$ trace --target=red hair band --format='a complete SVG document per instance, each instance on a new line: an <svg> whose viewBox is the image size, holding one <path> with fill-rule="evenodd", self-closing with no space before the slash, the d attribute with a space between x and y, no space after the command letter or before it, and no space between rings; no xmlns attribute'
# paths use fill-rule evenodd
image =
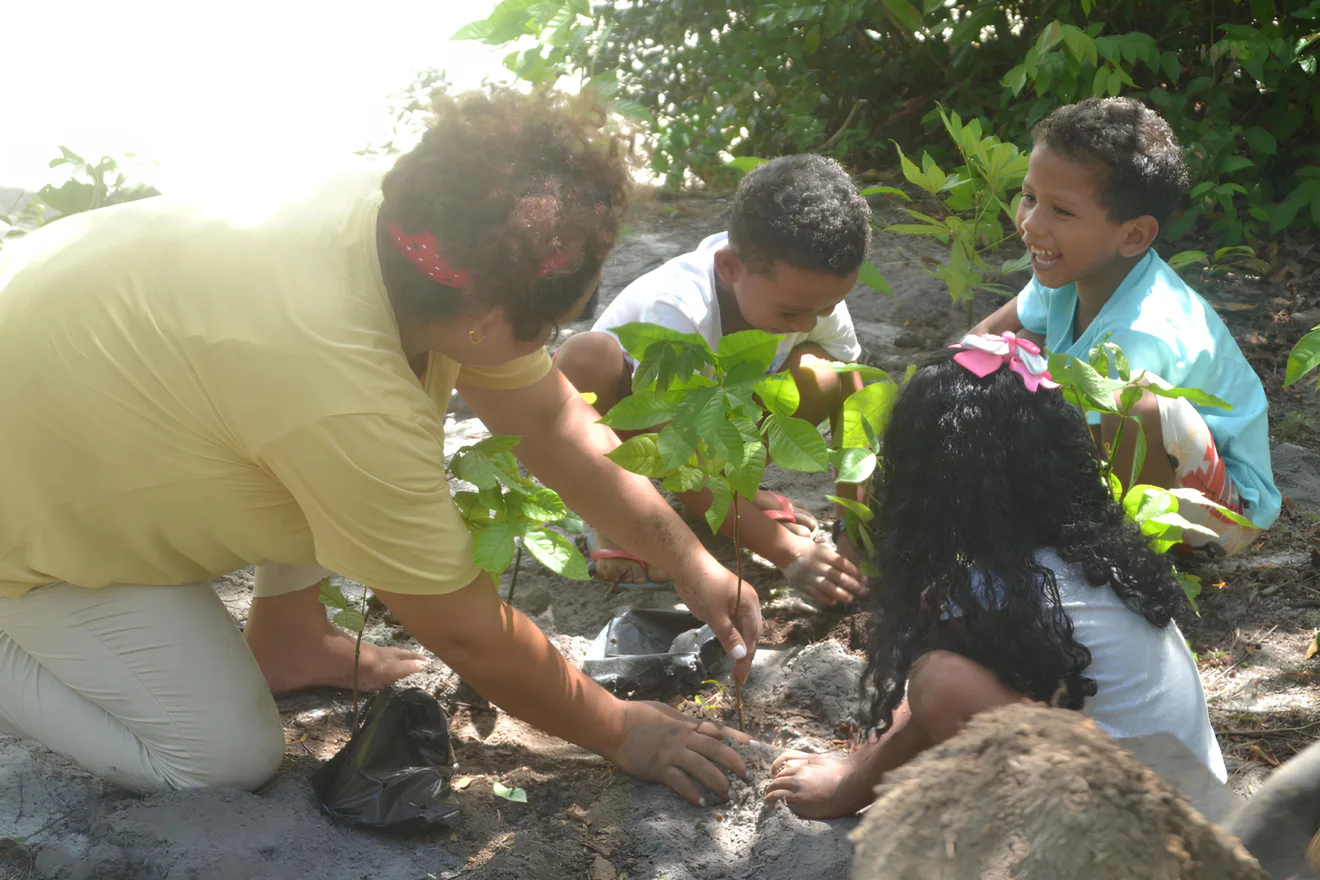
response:
<svg viewBox="0 0 1320 880"><path fill-rule="evenodd" d="M433 235L425 230L411 236L404 233L396 222L390 221L385 225L395 250L415 265L420 273L442 285L458 288L467 288L472 278L467 270L453 268L441 253ZM556 252L541 262L537 277L543 278L563 269L582 252L580 247Z"/></svg>

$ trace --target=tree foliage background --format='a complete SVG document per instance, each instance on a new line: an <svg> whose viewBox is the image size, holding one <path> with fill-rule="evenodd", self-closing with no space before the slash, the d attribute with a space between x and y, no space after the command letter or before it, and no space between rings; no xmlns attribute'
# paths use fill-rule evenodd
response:
<svg viewBox="0 0 1320 880"><path fill-rule="evenodd" d="M1026 148L1031 126L1056 106L1091 96L1126 95L1148 102L1168 119L1185 145L1195 181L1186 210L1169 232L1174 239L1198 226L1222 244L1253 243L1285 230L1320 227L1320 91L1316 90L1316 41L1320 34L1320 0L1116 0L1101 5L1090 0L833 0L823 3L704 0L544 0L503 0L487 19L467 25L455 37L511 47L505 64L521 78L538 84L569 74L595 84L621 114L639 122L650 139L650 165L672 187L719 180L731 156L769 156L810 150L833 155L861 170L897 165L895 146L930 149L941 160L939 106L982 123L986 131Z"/></svg>

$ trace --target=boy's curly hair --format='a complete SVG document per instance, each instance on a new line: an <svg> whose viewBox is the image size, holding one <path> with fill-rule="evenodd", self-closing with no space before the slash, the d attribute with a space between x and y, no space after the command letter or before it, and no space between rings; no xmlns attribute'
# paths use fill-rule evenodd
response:
<svg viewBox="0 0 1320 880"><path fill-rule="evenodd" d="M519 339L528 340L563 318L584 295L616 241L629 190L629 178L620 139L605 131L605 111L589 96L572 97L546 89L526 95L505 87L437 99L432 123L416 148L400 157L384 178L378 237L383 272L396 310L408 319L426 323L455 316L472 307L504 307ZM429 280L393 249L383 229L387 221L397 222L405 233L431 232L451 266L471 273L472 290L460 290ZM544 259L566 249L580 249L580 255L550 277L537 277Z"/></svg>
<svg viewBox="0 0 1320 880"><path fill-rule="evenodd" d="M1162 227L1178 205L1190 181L1181 146L1168 123L1155 112L1139 102L1128 98L1092 98L1058 108L1033 128L1033 141L1075 162L1097 166L1103 170L1097 182L1100 203L1107 209L1111 221L1121 223L1145 215L1153 216Z"/></svg>
<svg viewBox="0 0 1320 880"><path fill-rule="evenodd" d="M729 240L750 272L769 274L778 260L800 269L845 277L858 269L868 253L871 233L871 209L839 163L812 153L776 158L752 170L743 178L734 196L729 227Z"/></svg>
<svg viewBox="0 0 1320 880"><path fill-rule="evenodd" d="M1115 501L1101 477L1086 421L1054 390L1027 391L1020 376L1005 368L980 378L945 354L913 375L894 406L884 442L885 458L873 481L879 576L870 592L874 609L867 676L872 691L871 720L880 731L890 727L915 658L935 646L954 650L992 670L1006 686L1039 701L1051 701L1062 687L1064 708L1079 708L1097 685L1083 674L1092 660L1088 647L1075 641L1072 621L1062 607L1055 572L1037 562L1036 550L1052 547L1064 561L1078 564L1095 588L1111 588L1127 607L1159 628L1167 626L1183 597L1167 561L1161 561ZM948 625L943 614L953 604L963 613Z"/></svg>

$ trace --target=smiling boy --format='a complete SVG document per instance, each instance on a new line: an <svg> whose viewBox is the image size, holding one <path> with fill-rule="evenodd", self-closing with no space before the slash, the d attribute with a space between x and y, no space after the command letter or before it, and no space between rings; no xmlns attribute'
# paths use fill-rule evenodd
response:
<svg viewBox="0 0 1320 880"><path fill-rule="evenodd" d="M631 392L633 360L623 351L613 330L628 323L647 322L680 332L700 334L714 351L721 336L752 328L784 336L770 371L791 370L802 397L796 416L815 424L829 418L837 422L844 399L862 384L855 374L810 367L810 357L855 363L861 352L844 299L855 284L869 248L871 209L839 164L814 154L774 159L745 175L734 197L728 231L709 236L693 252L679 256L631 283L608 307L589 332L570 337L556 353L556 365L579 391L595 393L597 410L603 414ZM803 507L762 489L752 504L743 499L741 537L744 545L776 565L796 588L827 604L851 601L862 589L855 551L840 534L840 555L809 536L815 520ZM601 548L593 552L598 574L608 580L664 582L664 574L601 540ZM712 503L709 492L684 494L688 506L702 512ZM860 497L857 486L839 486L841 497Z"/></svg>
<svg viewBox="0 0 1320 880"><path fill-rule="evenodd" d="M1031 255L1034 277L1019 295L979 325L974 332L1026 331L1043 338L1046 349L1086 359L1090 349L1107 338L1123 350L1133 370L1146 370L1148 381L1204 390L1231 405L1228 411L1145 393L1132 412L1142 421L1149 450L1164 448L1166 455L1148 455L1139 481L1169 488L1192 487L1251 520L1257 529L1236 525L1204 508L1184 504L1180 514L1219 533L1218 541L1190 535L1183 550L1219 555L1239 553L1278 517L1281 499L1272 477L1265 392L1259 379L1217 313L1161 259L1151 246L1190 182L1179 144L1165 120L1135 100L1092 99L1057 109L1033 130L1034 145L1015 224ZM1138 432L1130 430L1114 456L1117 474L1130 474ZM1107 416L1099 422L1102 438L1110 444L1118 431L1118 416Z"/></svg>

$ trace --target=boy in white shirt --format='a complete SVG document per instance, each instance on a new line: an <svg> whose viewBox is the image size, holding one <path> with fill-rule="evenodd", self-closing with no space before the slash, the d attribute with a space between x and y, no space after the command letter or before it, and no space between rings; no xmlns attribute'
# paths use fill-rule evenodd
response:
<svg viewBox="0 0 1320 880"><path fill-rule="evenodd" d="M716 350L721 336L752 328L785 335L771 371L790 369L802 396L796 415L815 424L829 418L836 430L843 400L862 385L856 374L816 369L802 363L807 356L852 363L861 352L844 299L854 285L869 249L871 211L844 170L834 161L815 155L796 155L773 160L746 174L734 197L728 232L709 236L692 252L675 258L630 284L608 307L590 331L570 337L556 353L556 365L579 391L595 393L597 409L603 414L630 393L634 361L623 351L612 330L632 322L654 323L680 332L699 334ZM782 570L794 586L825 604L848 603L864 589L846 533L837 532L840 554L812 540L810 530L817 522L801 505L762 489L752 503L742 498L741 541ZM599 576L626 584L666 581L665 574L595 536L599 548L593 551ZM712 503L709 492L683 494L687 505L702 512ZM839 497L861 498L859 485L840 485ZM726 518L725 530L732 529L733 517Z"/></svg>

